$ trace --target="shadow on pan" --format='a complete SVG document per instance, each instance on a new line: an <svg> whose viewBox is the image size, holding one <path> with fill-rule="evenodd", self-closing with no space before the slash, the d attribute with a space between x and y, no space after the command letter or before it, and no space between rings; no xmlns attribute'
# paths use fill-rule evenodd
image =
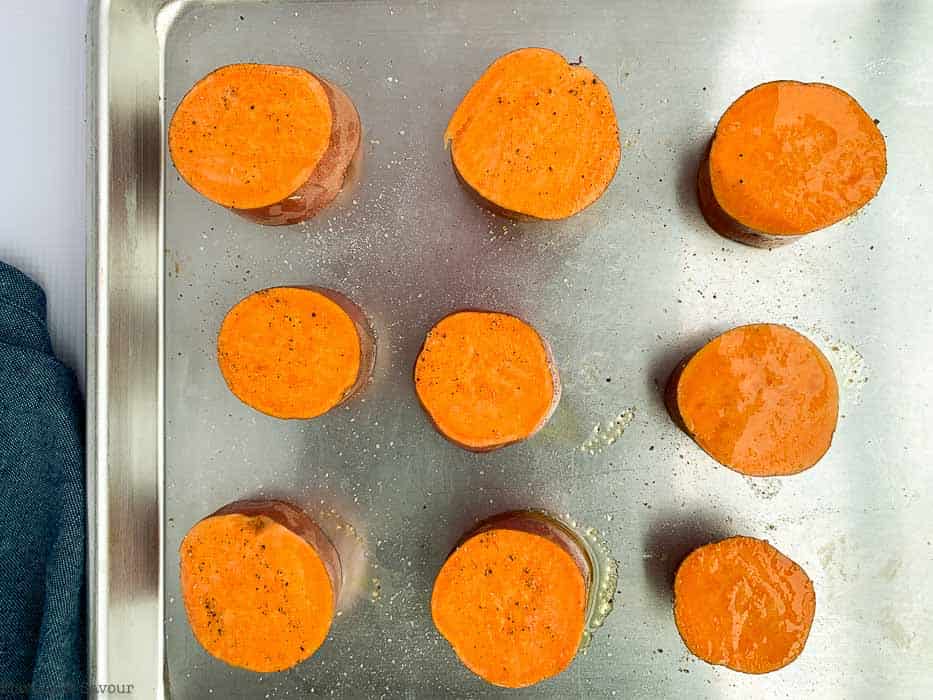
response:
<svg viewBox="0 0 933 700"><path fill-rule="evenodd" d="M685 557L698 547L735 535L734 527L729 519L708 513L699 512L688 515L673 515L663 516L651 524L643 542L644 572L653 593L660 602L670 606L673 602L673 585L677 569Z"/></svg>

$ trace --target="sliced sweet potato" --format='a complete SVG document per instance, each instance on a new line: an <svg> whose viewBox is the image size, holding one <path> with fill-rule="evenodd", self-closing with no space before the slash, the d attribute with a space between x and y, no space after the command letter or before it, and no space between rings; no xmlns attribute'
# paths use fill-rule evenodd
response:
<svg viewBox="0 0 933 700"><path fill-rule="evenodd" d="M583 637L592 566L577 538L557 522L538 513L512 512L491 519L465 537L445 562L434 584L431 607L434 624L467 668L488 682L502 687L517 688L529 686L560 673L569 666L576 654Z"/></svg>
<svg viewBox="0 0 933 700"><path fill-rule="evenodd" d="M559 54L546 48L525 48L507 54L496 60L470 89L450 119L444 141L450 144L453 166L459 178L469 191L497 212L513 217L551 220L569 217L596 201L607 188L616 171L621 153L615 112L607 86L584 65L570 64Z"/></svg>
<svg viewBox="0 0 933 700"><path fill-rule="evenodd" d="M316 214L340 193L360 152L361 126L357 111L347 96L335 86L299 67L257 64L236 64L219 68L198 82L185 96L174 113L169 129L169 147L173 162L182 178L202 195L259 223L273 225L297 223Z"/></svg>
<svg viewBox="0 0 933 700"><path fill-rule="evenodd" d="M757 247L771 247L794 241L801 236L826 227L855 213L876 195L887 172L885 140L873 120L849 94L828 84L774 81L752 88L731 105L720 120L698 174L698 194L701 208L709 225L722 235Z"/></svg>
<svg viewBox="0 0 933 700"><path fill-rule="evenodd" d="M676 574L674 586L674 616L679 633L690 652L711 664L724 666L745 673L760 674L780 669L795 660L804 649L815 613L815 593L812 583L803 569L767 542L749 537L734 537L698 548L682 562Z"/></svg>
<svg viewBox="0 0 933 700"><path fill-rule="evenodd" d="M229 664L259 673L285 670L310 657L323 644L334 618L342 577L338 553L319 527L299 508L283 501L239 501L228 505L194 525L180 545L181 589L187 616L196 639L209 654Z"/></svg>
<svg viewBox="0 0 933 700"><path fill-rule="evenodd" d="M243 402L261 412L277 418L314 418L341 404L359 390L371 374L375 356L375 345L370 326L361 309L340 293L327 289L308 287L277 287L256 292L242 300L229 311L222 324L218 338L218 360L222 374L230 390Z"/></svg>
<svg viewBox="0 0 933 700"><path fill-rule="evenodd" d="M429 332L415 364L414 381L419 400L439 432L457 445L473 451L488 451L529 438L545 424L557 406L561 392L559 376L548 344L529 324L514 316L500 312L478 311L460 311L445 317Z"/></svg>
<svg viewBox="0 0 933 700"><path fill-rule="evenodd" d="M787 327L774 324L756 324L735 328L717 337L681 363L667 383L666 404L674 421L718 462L740 473L751 476L775 476L795 474L811 467L825 454L831 443L838 416L838 387L832 367L821 351L806 337Z"/></svg>

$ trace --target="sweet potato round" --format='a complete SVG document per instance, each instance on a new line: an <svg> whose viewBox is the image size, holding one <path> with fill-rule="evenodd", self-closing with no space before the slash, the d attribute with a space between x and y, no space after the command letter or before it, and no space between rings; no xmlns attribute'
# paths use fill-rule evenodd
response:
<svg viewBox="0 0 933 700"><path fill-rule="evenodd" d="M253 293L234 306L225 317L218 336L218 362L224 378L232 393L245 403L258 411L277 418L311 419L341 404L357 392L370 376L375 358L375 342L368 322L362 310L347 298L334 290L312 287L276 287Z"/></svg>
<svg viewBox="0 0 933 700"><path fill-rule="evenodd" d="M593 203L602 195L615 174L621 154L617 123L611 97L605 84L584 65L569 64L561 55L549 49L527 48L510 52L493 62L467 93L450 120L444 139L450 145L453 165L459 179L469 192L496 212L518 218L554 220L569 217Z"/></svg>
<svg viewBox="0 0 933 700"><path fill-rule="evenodd" d="M876 195L886 174L886 151L884 139L873 120L851 96L830 84L775 81L754 87L736 100L722 116L698 173L698 195L701 209L709 225L722 235L757 247L771 247L794 241L804 235L829 226L855 213Z"/></svg>
<svg viewBox="0 0 933 700"><path fill-rule="evenodd" d="M672 374L667 386L666 403L672 418L701 447L721 464L748 476L777 476L794 474L810 468L819 461L829 448L838 418L838 387L832 367L824 355L809 339L788 327L774 324L756 324L736 328L718 336L682 362Z"/></svg>
<svg viewBox="0 0 933 700"><path fill-rule="evenodd" d="M335 86L299 67L257 64L234 64L215 70L192 87L177 108L169 128L169 147L173 162L184 180L203 196L257 222L272 225L297 223L316 214L339 194L360 151L361 127L357 111L347 96Z"/></svg>
<svg viewBox="0 0 933 700"><path fill-rule="evenodd" d="M209 654L231 665L257 672L285 670L310 657L324 642L331 625L338 600L342 576L338 552L316 524L298 507L282 501L235 501L194 525L180 545L181 590L186 611L195 638Z"/></svg>
<svg viewBox="0 0 933 700"><path fill-rule="evenodd" d="M815 613L815 595L812 583L802 568L765 541L744 537L734 537L698 548L682 562L676 574L674 588L674 616L679 633L690 652L711 664L724 666L740 672L759 674L778 670L795 660L804 649Z"/></svg>
<svg viewBox="0 0 933 700"><path fill-rule="evenodd" d="M414 379L416 391L421 404L439 432L457 445L473 451L490 451L531 437L546 424L559 402L561 390L560 380L549 345L530 324L507 313L471 310L455 312L438 322L428 334L415 364Z"/></svg>
<svg viewBox="0 0 933 700"><path fill-rule="evenodd" d="M467 535L445 562L435 581L431 603L432 617L439 632L451 645L465 666L489 683L508 688L526 687L558 674L569 666L577 652L583 636L591 575L590 563L582 546L562 525L539 513L513 512L491 519Z"/></svg>

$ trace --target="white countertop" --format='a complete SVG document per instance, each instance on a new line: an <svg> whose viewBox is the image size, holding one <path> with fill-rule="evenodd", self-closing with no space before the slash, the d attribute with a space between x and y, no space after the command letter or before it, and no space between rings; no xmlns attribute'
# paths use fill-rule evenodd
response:
<svg viewBox="0 0 933 700"><path fill-rule="evenodd" d="M41 284L47 292L51 336L58 356L78 372L83 387L85 327L86 178L87 150L84 97L86 12L87 0L4 0L0 39L2 84L7 86L7 101L0 113L0 125L6 156L0 179L6 211L0 226L0 259L18 267Z"/></svg>

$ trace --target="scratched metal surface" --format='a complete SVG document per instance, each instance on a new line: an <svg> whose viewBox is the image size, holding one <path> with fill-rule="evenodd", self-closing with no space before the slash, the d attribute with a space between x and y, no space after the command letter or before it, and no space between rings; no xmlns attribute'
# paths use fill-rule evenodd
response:
<svg viewBox="0 0 933 700"><path fill-rule="evenodd" d="M303 65L341 86L358 106L364 125L365 166L361 183L345 200L308 224L282 229L262 229L204 201L181 182L169 162L164 169L165 516L164 567L166 680L173 697L495 697L929 697L933 692L933 617L926 597L933 574L933 479L929 398L933 393L933 248L928 244L930 205L933 5L927 3L633 2L538 3L466 0L449 2L172 2L157 15L164 63L164 111L169 116L190 84L217 66L241 60ZM484 684L463 668L431 625L427 603L434 574L455 540L478 518L515 507L542 507L599 529L621 566L615 612L567 672L531 690L505 693ZM711 234L697 211L693 184L698 155L722 110L747 87L775 78L827 81L849 90L876 119L887 138L890 171L879 196L856 218L772 253L740 246ZM528 45L548 46L584 62L610 85L620 122L624 153L616 179L600 202L568 222L517 224L485 213L456 185L441 135L458 100L489 62L506 51ZM265 495L287 498L305 507L336 540L349 570L351 592L321 652L291 671L263 676L225 667L194 642L178 594L176 550L192 523L230 500ZM671 424L661 403L660 386L679 357L723 329L754 321L781 321L804 331L824 346L842 382L842 416L832 449L816 468L794 478L750 480L716 465ZM377 330L379 361L364 396L314 422L282 422L256 414L228 393L215 364L214 337L227 308L255 289L294 282L340 289L367 310ZM464 305L509 310L529 319L551 340L564 383L563 400L548 427L526 444L479 456L459 450L437 436L417 405L409 377L420 342L434 320ZM817 588L817 615L806 651L792 666L755 678L708 666L688 656L672 623L670 582L675 565L693 546L736 532L766 538L806 568ZM631 410L635 416L620 434L611 424Z"/></svg>

